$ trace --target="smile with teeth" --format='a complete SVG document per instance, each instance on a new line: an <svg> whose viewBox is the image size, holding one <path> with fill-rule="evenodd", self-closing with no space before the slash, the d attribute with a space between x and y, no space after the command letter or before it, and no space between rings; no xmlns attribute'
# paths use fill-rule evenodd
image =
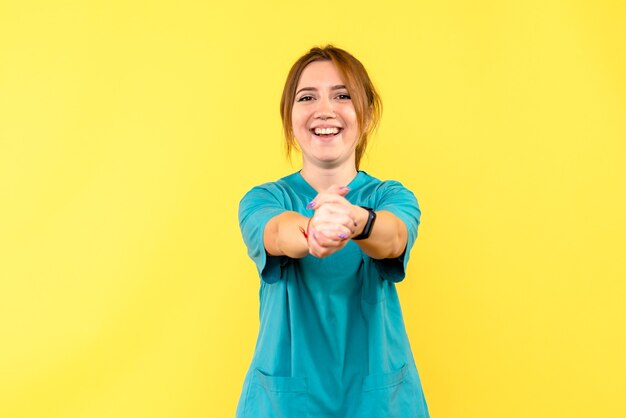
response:
<svg viewBox="0 0 626 418"><path fill-rule="evenodd" d="M339 133L340 132L340 128L334 127L327 127L325 128L317 128L313 129L314 134L319 136L320 135L335 135Z"/></svg>

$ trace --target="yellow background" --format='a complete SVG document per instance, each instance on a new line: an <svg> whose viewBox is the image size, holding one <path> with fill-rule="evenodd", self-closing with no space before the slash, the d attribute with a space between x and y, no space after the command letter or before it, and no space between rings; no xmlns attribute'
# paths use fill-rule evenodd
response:
<svg viewBox="0 0 626 418"><path fill-rule="evenodd" d="M416 192L424 214L407 279L399 286L407 326L433 418L626 417L626 51L626 3L618 1L465 1L345 2L33 1L1 0L0 5L0 417L95 418L232 417L257 334L258 280L240 237L236 215L239 198L252 186L298 170L298 155L292 165L283 158L278 104L284 78L292 62L311 46L331 42L356 54L365 64L382 93L385 117L361 168L380 178L396 178Z"/></svg>

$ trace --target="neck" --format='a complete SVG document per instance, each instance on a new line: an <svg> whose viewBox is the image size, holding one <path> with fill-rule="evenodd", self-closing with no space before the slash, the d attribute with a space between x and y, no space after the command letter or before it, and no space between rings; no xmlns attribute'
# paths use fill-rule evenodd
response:
<svg viewBox="0 0 626 418"><path fill-rule="evenodd" d="M355 177L357 173L357 168L353 165L345 165L329 168L325 168L306 163L306 160L301 171L302 177L318 192L326 190L332 185L347 186Z"/></svg>

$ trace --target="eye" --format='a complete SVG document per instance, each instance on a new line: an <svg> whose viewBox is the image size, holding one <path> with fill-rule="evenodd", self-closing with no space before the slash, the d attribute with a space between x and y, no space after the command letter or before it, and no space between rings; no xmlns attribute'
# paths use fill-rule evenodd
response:
<svg viewBox="0 0 626 418"><path fill-rule="evenodd" d="M349 94L347 93L342 93L338 95L337 98L341 100L351 100L351 98Z"/></svg>
<svg viewBox="0 0 626 418"><path fill-rule="evenodd" d="M297 103L298 102L310 101L313 100L313 96L309 95L304 95L297 99Z"/></svg>

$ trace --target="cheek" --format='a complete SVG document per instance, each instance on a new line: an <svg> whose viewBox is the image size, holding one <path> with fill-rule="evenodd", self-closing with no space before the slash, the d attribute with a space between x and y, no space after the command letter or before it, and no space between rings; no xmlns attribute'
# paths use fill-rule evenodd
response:
<svg viewBox="0 0 626 418"><path fill-rule="evenodd" d="M344 116L345 121L355 126L357 125L357 117L356 112L353 107L349 109L346 109Z"/></svg>
<svg viewBox="0 0 626 418"><path fill-rule="evenodd" d="M292 128L294 131L303 129L306 125L306 116L301 113L303 112L298 112L294 110L293 112L292 110L292 118L291 116L292 124Z"/></svg>

